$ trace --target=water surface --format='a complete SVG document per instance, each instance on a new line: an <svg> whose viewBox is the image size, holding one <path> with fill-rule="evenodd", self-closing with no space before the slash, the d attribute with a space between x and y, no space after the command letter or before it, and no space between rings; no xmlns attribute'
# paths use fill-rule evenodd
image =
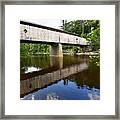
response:
<svg viewBox="0 0 120 120"><path fill-rule="evenodd" d="M67 55L62 58L56 57L51 57L48 55L37 55L39 56L21 57L21 63L20 86L20 93L21 99L28 100L99 100L100 98L100 68L96 63L95 59L90 59L90 57L88 56L71 56Z"/></svg>

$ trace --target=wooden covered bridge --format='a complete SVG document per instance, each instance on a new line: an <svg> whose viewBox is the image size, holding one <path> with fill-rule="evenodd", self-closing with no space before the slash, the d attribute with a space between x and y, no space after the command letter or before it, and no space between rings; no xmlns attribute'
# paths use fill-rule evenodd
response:
<svg viewBox="0 0 120 120"><path fill-rule="evenodd" d="M79 46L84 47L88 46L88 44L85 38L82 38L74 34L67 32L66 32L62 30L49 27L45 26L32 23L24 21L20 21L20 42L34 43L38 43L42 42L40 43L50 44L50 55L59 56L63 56L62 48L62 44L75 45Z"/></svg>

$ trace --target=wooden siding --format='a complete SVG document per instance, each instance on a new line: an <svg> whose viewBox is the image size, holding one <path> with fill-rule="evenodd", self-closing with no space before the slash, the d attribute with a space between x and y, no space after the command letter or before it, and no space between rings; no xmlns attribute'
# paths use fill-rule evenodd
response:
<svg viewBox="0 0 120 120"><path fill-rule="evenodd" d="M75 35L69 34L63 32L51 30L43 28L33 26L22 24L20 24L20 40L26 40L30 42L31 41L47 42L47 43L51 42L49 43L55 43L68 44L83 45L88 45L88 44L85 38L82 38Z"/></svg>

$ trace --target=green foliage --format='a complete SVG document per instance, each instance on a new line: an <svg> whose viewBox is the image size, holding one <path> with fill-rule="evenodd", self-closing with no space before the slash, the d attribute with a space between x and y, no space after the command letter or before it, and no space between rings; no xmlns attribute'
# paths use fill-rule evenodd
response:
<svg viewBox="0 0 120 120"><path fill-rule="evenodd" d="M20 46L20 54L23 55L27 55L29 52L29 47L30 49L29 44L21 43Z"/></svg>
<svg viewBox="0 0 120 120"><path fill-rule="evenodd" d="M96 28L98 29L92 29L92 31L86 36L88 37L86 37L90 44L92 49L92 51L98 51L100 48L100 28Z"/></svg>
<svg viewBox="0 0 120 120"><path fill-rule="evenodd" d="M73 53L73 46L69 45L63 45L63 47L62 48L64 53Z"/></svg>
<svg viewBox="0 0 120 120"><path fill-rule="evenodd" d="M81 37L86 38L88 41L93 52L94 51L98 51L100 48L100 25L99 20L73 20L75 21L71 21L67 22L67 20L64 24L64 31L70 32L78 35Z"/></svg>
<svg viewBox="0 0 120 120"><path fill-rule="evenodd" d="M67 22L63 25L66 25L64 27L64 31L70 32L78 35L82 34L82 27L79 20L75 20L77 21L73 21Z"/></svg>
<svg viewBox="0 0 120 120"><path fill-rule="evenodd" d="M91 63L97 65L95 66L100 66L100 55L92 56L93 55L89 56L90 60Z"/></svg>
<svg viewBox="0 0 120 120"><path fill-rule="evenodd" d="M23 55L27 55L40 54L46 53L49 54L49 45L45 44L37 44L25 43L21 43L20 46L20 54Z"/></svg>

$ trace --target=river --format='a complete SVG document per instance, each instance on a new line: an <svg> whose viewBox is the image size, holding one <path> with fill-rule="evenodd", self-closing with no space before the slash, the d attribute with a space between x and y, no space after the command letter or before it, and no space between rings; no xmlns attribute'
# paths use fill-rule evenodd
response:
<svg viewBox="0 0 120 120"><path fill-rule="evenodd" d="M20 98L23 100L99 100L100 98L100 67L95 60L96 59L92 59L87 55L85 56L81 55L77 56L64 55L62 59L62 57L54 57L47 55L37 55L33 56L34 55L30 56L20 57Z"/></svg>

